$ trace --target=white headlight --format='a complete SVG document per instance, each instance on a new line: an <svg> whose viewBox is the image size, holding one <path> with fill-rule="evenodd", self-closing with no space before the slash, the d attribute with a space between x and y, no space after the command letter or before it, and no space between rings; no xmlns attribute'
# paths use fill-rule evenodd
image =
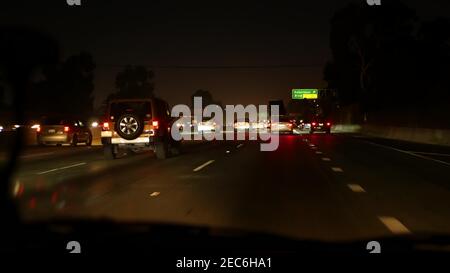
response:
<svg viewBox="0 0 450 273"><path fill-rule="evenodd" d="M95 121L91 123L91 127L96 128L97 128L99 124L97 124L99 123Z"/></svg>

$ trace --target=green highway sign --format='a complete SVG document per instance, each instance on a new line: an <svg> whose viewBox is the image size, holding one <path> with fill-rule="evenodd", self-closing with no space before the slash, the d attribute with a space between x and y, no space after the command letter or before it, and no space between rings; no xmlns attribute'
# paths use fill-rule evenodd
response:
<svg viewBox="0 0 450 273"><path fill-rule="evenodd" d="M319 91L318 89L293 89L292 92L292 99L318 99L318 95Z"/></svg>

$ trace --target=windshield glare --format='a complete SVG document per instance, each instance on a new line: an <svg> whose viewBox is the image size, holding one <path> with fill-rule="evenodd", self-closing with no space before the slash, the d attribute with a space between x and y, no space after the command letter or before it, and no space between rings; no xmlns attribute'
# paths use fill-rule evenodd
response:
<svg viewBox="0 0 450 273"><path fill-rule="evenodd" d="M267 246L265 250L284 254L289 242L318 244L317 250L338 252L348 246L351 254L368 254L372 248L394 253L406 251L405 244L423 243L434 236L450 236L450 34L450 1L446 0L377 0L257 1L226 2L166 1L60 1L5 1L0 10L0 170L5 207L4 222L20 225L9 230L33 229L33 224L47 226L69 221L66 242L79 240L83 249L94 236L99 240L131 238L137 229L127 230L133 223L147 227L165 227L144 230L164 242L173 226L188 248L204 245L199 241L209 239L206 249L212 250L211 241L222 247L221 235L230 233L232 245ZM53 236L64 236L52 230L38 236L1 235L39 248ZM94 227L106 221L104 233L97 234ZM83 243L74 234L93 235ZM280 244L277 248L266 242L270 237ZM161 250L151 241L149 251ZM81 223L87 223L88 228L78 233ZM438 238L430 243L449 244ZM62 254L68 252L63 242Z"/></svg>

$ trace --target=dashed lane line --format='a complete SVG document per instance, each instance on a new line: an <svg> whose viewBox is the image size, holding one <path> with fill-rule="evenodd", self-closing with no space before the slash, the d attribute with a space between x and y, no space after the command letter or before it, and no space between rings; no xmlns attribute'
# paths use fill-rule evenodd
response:
<svg viewBox="0 0 450 273"><path fill-rule="evenodd" d="M213 163L215 160L210 160L205 163L199 166L192 170L195 172L197 172L209 165Z"/></svg>

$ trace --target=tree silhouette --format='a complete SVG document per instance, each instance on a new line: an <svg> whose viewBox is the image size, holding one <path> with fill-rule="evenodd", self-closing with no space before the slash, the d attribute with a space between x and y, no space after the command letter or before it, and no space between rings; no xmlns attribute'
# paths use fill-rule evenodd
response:
<svg viewBox="0 0 450 273"><path fill-rule="evenodd" d="M26 109L34 115L65 115L76 116L82 118L87 118L92 114L93 108L94 74L95 64L91 55L85 51L79 54L71 56L64 62L58 65L44 66L42 70L43 79L37 82L31 87L30 98Z"/></svg>
<svg viewBox="0 0 450 273"><path fill-rule="evenodd" d="M353 3L336 12L331 22L330 45L332 54L332 58L324 68L324 79L328 84L328 88L335 88L339 91L338 96L341 104L346 105L352 104L360 106L364 113L372 113L379 117L380 121L391 121L398 119L394 122L402 125L429 126L434 122L436 126L450 126L450 122L442 117L442 112L449 113L447 106L450 100L450 85L448 78L450 71L450 20L446 18L440 18L427 22L420 22L414 11L398 0L392 0L376 8L371 7L362 3L358 4Z"/></svg>
<svg viewBox="0 0 450 273"><path fill-rule="evenodd" d="M154 86L151 80L153 79L154 75L152 71L148 71L146 67L142 66L127 66L124 70L118 73L116 77L115 84L118 91L110 95L107 100L115 98L150 98L154 97Z"/></svg>
<svg viewBox="0 0 450 273"><path fill-rule="evenodd" d="M191 99L191 103L192 109L194 106L194 97L201 97L202 99L202 105L204 109L207 105L216 104L210 91L201 89L198 89L192 94Z"/></svg>

